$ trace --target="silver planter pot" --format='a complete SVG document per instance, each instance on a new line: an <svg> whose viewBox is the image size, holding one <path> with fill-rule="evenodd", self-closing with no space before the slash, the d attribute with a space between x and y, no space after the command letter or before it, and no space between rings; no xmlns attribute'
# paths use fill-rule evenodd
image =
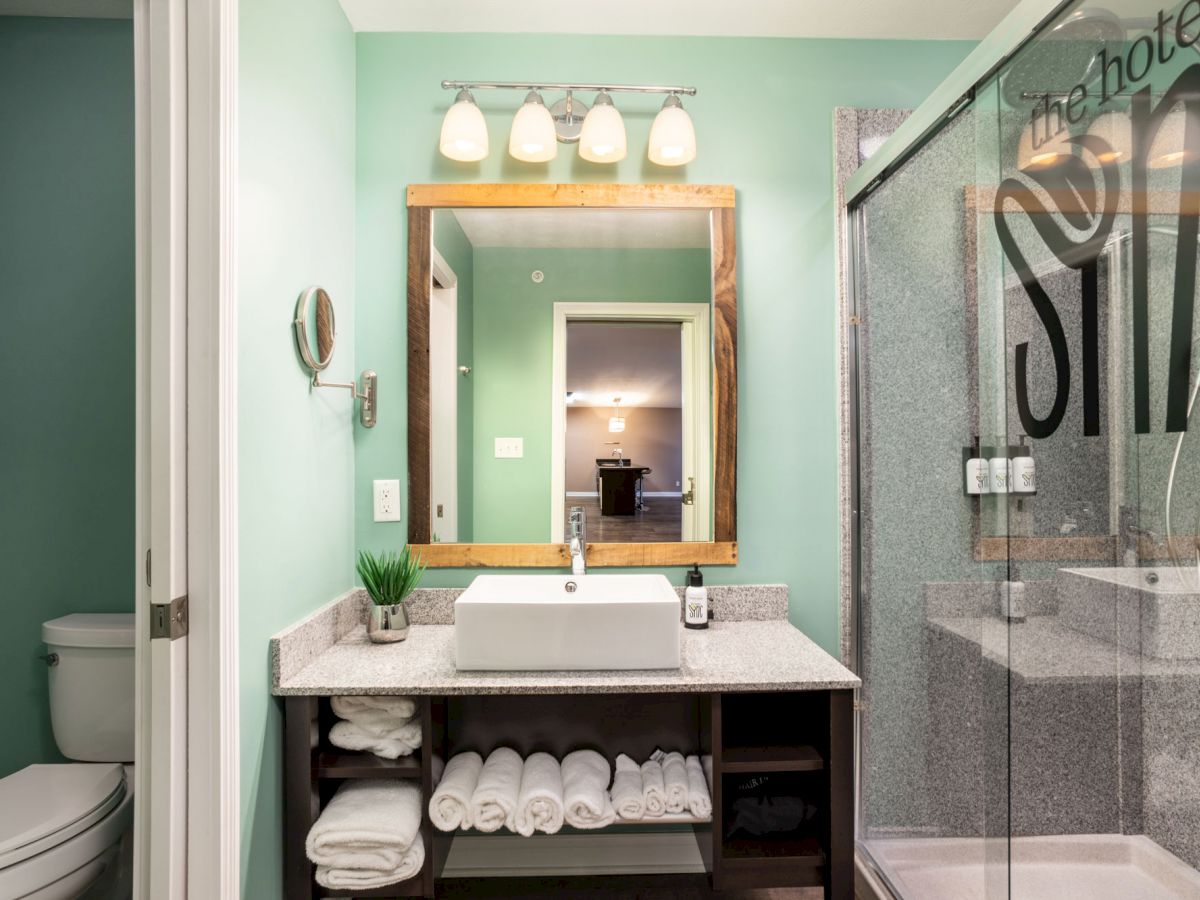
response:
<svg viewBox="0 0 1200 900"><path fill-rule="evenodd" d="M367 626L367 634L369 641L376 643L391 643L405 640L409 630L409 618L406 605L403 601L392 605L370 605Z"/></svg>

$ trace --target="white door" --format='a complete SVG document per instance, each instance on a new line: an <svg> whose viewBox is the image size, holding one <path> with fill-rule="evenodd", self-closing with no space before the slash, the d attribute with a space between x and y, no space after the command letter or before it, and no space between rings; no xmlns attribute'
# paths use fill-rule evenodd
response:
<svg viewBox="0 0 1200 900"><path fill-rule="evenodd" d="M432 533L438 542L453 543L458 541L458 437L457 428L459 375L457 357L457 283L447 287L435 283L431 293L429 326L430 330L431 454L431 503Z"/></svg>
<svg viewBox="0 0 1200 900"><path fill-rule="evenodd" d="M681 473L681 500L682 506L681 541L696 541L704 538L698 538L696 492L701 481L698 477L697 429L696 414L695 367L696 363L694 349L696 328L693 323L686 321L681 323L680 336L681 383L682 387L681 408L681 446L682 450Z"/></svg>
<svg viewBox="0 0 1200 900"><path fill-rule="evenodd" d="M187 735L187 637L178 636L187 620L175 623L175 637L150 638L156 622L169 626L178 601L187 595L187 235L186 4L140 0L135 4L136 176L136 296L138 423L137 448L139 601L137 605L137 746L135 800L135 897L173 900L186 897Z"/></svg>

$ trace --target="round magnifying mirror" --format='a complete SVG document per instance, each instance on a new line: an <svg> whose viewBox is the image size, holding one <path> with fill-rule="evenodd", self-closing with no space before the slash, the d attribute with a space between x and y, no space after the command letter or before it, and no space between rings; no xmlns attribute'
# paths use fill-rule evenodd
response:
<svg viewBox="0 0 1200 900"><path fill-rule="evenodd" d="M335 341L335 320L332 302L327 292L321 287L313 286L306 289L299 297L296 306L294 326L298 350L305 364L315 372L323 371L330 363L333 353Z"/></svg>

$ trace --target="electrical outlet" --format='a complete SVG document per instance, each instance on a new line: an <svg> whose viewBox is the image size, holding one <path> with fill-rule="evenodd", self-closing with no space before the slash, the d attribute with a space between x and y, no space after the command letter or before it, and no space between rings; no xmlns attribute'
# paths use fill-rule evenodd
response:
<svg viewBox="0 0 1200 900"><path fill-rule="evenodd" d="M499 438L495 439L494 458L523 458L523 438L515 437Z"/></svg>
<svg viewBox="0 0 1200 900"><path fill-rule="evenodd" d="M389 479L387 480L374 480L373 485L374 522L397 522L401 520L399 489L399 479Z"/></svg>

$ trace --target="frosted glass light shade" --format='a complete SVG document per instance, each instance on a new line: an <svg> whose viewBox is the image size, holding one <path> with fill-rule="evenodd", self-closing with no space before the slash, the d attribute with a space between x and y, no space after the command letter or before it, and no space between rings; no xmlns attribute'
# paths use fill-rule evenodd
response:
<svg viewBox="0 0 1200 900"><path fill-rule="evenodd" d="M585 117L582 127L579 143L579 156L586 160L599 163L613 163L625 158L627 151L626 133L622 117L605 91L598 95L594 104Z"/></svg>
<svg viewBox="0 0 1200 900"><path fill-rule="evenodd" d="M441 153L452 160L467 162L475 162L485 158L489 151L489 140L485 121L471 94L465 90L459 92L454 103L447 111L443 121L439 145Z"/></svg>
<svg viewBox="0 0 1200 900"><path fill-rule="evenodd" d="M625 431L625 421L624 417L616 416L612 416L609 420L608 429L610 433L617 433Z"/></svg>
<svg viewBox="0 0 1200 900"><path fill-rule="evenodd" d="M693 123L676 96L670 95L655 119L651 129L648 151L648 159L657 165L670 166L685 165L696 158L696 141Z"/></svg>
<svg viewBox="0 0 1200 900"><path fill-rule="evenodd" d="M513 121L509 143L509 153L515 159L526 162L545 162L555 158L557 151L557 139L552 115L536 92L530 92L522 106L518 110Z"/></svg>

